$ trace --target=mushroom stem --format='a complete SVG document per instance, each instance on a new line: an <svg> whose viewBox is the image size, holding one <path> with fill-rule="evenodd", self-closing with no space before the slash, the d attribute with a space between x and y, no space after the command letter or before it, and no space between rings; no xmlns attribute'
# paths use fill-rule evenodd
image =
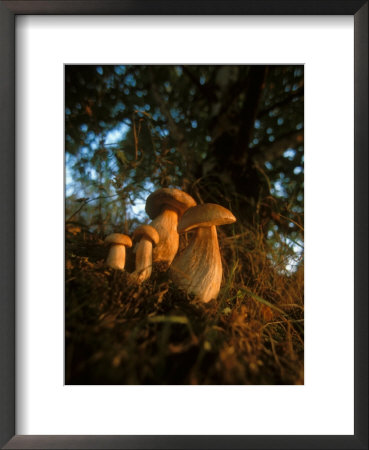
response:
<svg viewBox="0 0 369 450"><path fill-rule="evenodd" d="M132 279L133 279L137 282L143 282L151 276L152 268L152 253L153 245L151 240L143 238L139 242L136 247L136 267L135 271L131 275Z"/></svg>
<svg viewBox="0 0 369 450"><path fill-rule="evenodd" d="M222 266L217 235L216 226L209 226L196 228L195 235L190 243L181 254L177 255L172 264L170 269L172 278L179 288L189 293L194 294L196 298L206 303L217 296L219 292L222 278Z"/></svg>
<svg viewBox="0 0 369 450"><path fill-rule="evenodd" d="M108 256L106 262L107 265L115 269L118 269L123 270L125 266L125 264L126 250L124 245L118 245L120 244L116 245L111 245Z"/></svg>
<svg viewBox="0 0 369 450"><path fill-rule="evenodd" d="M151 224L157 231L160 239L158 244L153 250L153 262L165 262L169 266L173 260L177 252L179 244L179 235L177 231L178 219L178 212L173 209L165 208L162 213L153 220Z"/></svg>

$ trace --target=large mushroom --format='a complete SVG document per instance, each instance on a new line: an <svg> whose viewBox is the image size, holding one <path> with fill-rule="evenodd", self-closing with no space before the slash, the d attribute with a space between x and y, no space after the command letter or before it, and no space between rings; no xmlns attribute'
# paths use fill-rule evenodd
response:
<svg viewBox="0 0 369 450"><path fill-rule="evenodd" d="M177 252L179 243L179 236L177 230L178 220L187 209L196 205L196 201L188 194L180 190L172 188L162 188L149 195L146 201L146 211L149 217L153 220L151 224L157 231L160 239L158 244L153 250L153 261L159 263L163 263L163 268L167 269L173 260Z"/></svg>
<svg viewBox="0 0 369 450"><path fill-rule="evenodd" d="M135 248L136 254L136 260L135 271L131 275L132 280L139 283L144 281L150 277L152 270L152 255L153 245L157 245L159 241L159 235L155 228L149 225L142 225L135 230L132 237L133 241L138 241Z"/></svg>
<svg viewBox="0 0 369 450"><path fill-rule="evenodd" d="M170 268L171 277L178 287L188 293L194 294L196 298L203 302L207 303L212 299L216 298L219 292L222 279L222 265L217 235L216 226L233 223L237 220L232 213L227 209L219 205L209 203L196 206L189 209L183 214L178 226L178 232L182 233L194 230L195 234L189 244L182 253L178 254L174 260Z"/></svg>
<svg viewBox="0 0 369 450"><path fill-rule="evenodd" d="M123 234L117 233L113 233L106 237L104 243L110 246L109 253L106 262L107 265L115 269L123 270L125 266L126 254L125 247L132 247L132 242L129 236Z"/></svg>

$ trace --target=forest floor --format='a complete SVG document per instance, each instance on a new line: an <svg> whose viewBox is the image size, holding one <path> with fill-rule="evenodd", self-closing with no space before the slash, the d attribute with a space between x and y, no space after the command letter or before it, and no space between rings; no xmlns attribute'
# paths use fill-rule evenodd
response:
<svg viewBox="0 0 369 450"><path fill-rule="evenodd" d="M140 286L129 284L126 272L110 269L103 264L108 250L97 236L77 229L66 233L65 314L65 384L107 385L132 384L164 385L175 384L269 384L304 384L304 327L303 270L302 266L293 274L280 273L266 256L265 245L255 236L241 236L235 249L235 238L219 236L223 259L232 263L224 265L224 278L219 298L204 305L190 298L176 288L168 278L168 274L160 272L154 265L152 277ZM127 272L132 270L133 254L127 251Z"/></svg>

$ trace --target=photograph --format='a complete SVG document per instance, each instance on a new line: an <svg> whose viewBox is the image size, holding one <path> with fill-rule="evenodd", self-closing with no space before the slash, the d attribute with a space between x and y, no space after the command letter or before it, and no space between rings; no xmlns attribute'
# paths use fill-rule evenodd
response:
<svg viewBox="0 0 369 450"><path fill-rule="evenodd" d="M304 65L199 65L65 64L64 69L64 197L65 201L64 384L69 385L304 385Z"/></svg>
<svg viewBox="0 0 369 450"><path fill-rule="evenodd" d="M368 96L368 0L320 1L253 1L203 2L156 0L152 2L39 0L0 2L0 142L2 259L0 331L0 448L83 448L208 449L225 448L368 449Z"/></svg>

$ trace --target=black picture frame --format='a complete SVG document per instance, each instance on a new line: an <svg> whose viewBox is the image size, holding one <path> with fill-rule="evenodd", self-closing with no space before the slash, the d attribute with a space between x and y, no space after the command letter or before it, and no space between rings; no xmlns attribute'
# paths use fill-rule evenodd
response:
<svg viewBox="0 0 369 450"><path fill-rule="evenodd" d="M0 445L8 449L72 449L209 449L363 449L368 449L368 1L362 0L109 0L59 0L25 1L0 1L0 250ZM355 278L354 291L355 345L354 384L354 435L332 436L183 436L17 436L15 432L15 299L16 290L15 269L15 160L15 16L30 14L73 14L102 15L106 14L185 15L231 15L354 15L355 68L354 111L355 116L354 135L354 163L355 217L354 262Z"/></svg>

